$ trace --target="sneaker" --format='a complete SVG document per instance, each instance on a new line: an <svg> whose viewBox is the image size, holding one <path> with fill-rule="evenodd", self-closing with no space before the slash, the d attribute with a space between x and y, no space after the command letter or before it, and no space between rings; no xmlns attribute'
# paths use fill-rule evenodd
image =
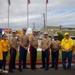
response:
<svg viewBox="0 0 75 75"><path fill-rule="evenodd" d="M8 71L7 70L3 70L3 73L8 73Z"/></svg>

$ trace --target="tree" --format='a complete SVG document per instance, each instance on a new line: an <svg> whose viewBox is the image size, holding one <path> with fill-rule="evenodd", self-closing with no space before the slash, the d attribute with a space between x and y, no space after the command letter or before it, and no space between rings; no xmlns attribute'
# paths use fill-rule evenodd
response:
<svg viewBox="0 0 75 75"><path fill-rule="evenodd" d="M58 40L60 40L61 41L64 37L62 33L60 32L56 33L58 34Z"/></svg>

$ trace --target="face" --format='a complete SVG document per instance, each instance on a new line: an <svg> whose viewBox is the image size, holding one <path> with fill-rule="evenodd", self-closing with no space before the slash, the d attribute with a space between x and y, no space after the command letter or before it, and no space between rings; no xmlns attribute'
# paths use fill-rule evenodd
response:
<svg viewBox="0 0 75 75"><path fill-rule="evenodd" d="M57 35L55 38L54 36L54 40L57 40L58 39Z"/></svg>
<svg viewBox="0 0 75 75"><path fill-rule="evenodd" d="M36 35L36 31L33 31L33 35Z"/></svg>
<svg viewBox="0 0 75 75"><path fill-rule="evenodd" d="M44 34L44 37L47 38L48 34Z"/></svg>
<svg viewBox="0 0 75 75"><path fill-rule="evenodd" d="M13 37L17 36L16 35L16 33L12 33Z"/></svg>
<svg viewBox="0 0 75 75"><path fill-rule="evenodd" d="M23 30L23 34L26 34L26 31Z"/></svg>
<svg viewBox="0 0 75 75"><path fill-rule="evenodd" d="M3 39L6 40L7 38L7 36L4 36Z"/></svg>
<svg viewBox="0 0 75 75"><path fill-rule="evenodd" d="M66 35L65 38L68 39L69 37L69 35Z"/></svg>

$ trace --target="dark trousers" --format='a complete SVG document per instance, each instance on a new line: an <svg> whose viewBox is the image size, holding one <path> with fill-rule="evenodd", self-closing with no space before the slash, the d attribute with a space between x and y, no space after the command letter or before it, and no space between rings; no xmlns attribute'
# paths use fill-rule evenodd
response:
<svg viewBox="0 0 75 75"><path fill-rule="evenodd" d="M11 48L10 51L10 57L9 66L9 70L11 70L15 68L16 57L17 51L15 49Z"/></svg>
<svg viewBox="0 0 75 75"><path fill-rule="evenodd" d="M72 51L68 52L64 52L63 50L62 55L62 61L63 69L66 69L66 60L68 57L68 64L67 68L71 69L69 68L71 68L72 58Z"/></svg>
<svg viewBox="0 0 75 75"><path fill-rule="evenodd" d="M31 69L35 69L36 67L36 63L37 55L37 51L33 46L31 52L30 50L31 54L30 52L31 56Z"/></svg>
<svg viewBox="0 0 75 75"><path fill-rule="evenodd" d="M3 59L2 64L3 70L7 69L5 68L6 64L6 59L8 52L3 52Z"/></svg>
<svg viewBox="0 0 75 75"><path fill-rule="evenodd" d="M0 69L2 69L2 60L0 60Z"/></svg>
<svg viewBox="0 0 75 75"><path fill-rule="evenodd" d="M22 65L22 61L23 63L23 69L24 68L26 68L26 62L27 54L27 50L26 50L22 47L20 47L19 60L19 69L21 69L22 67L21 68Z"/></svg>
<svg viewBox="0 0 75 75"><path fill-rule="evenodd" d="M42 67L49 68L49 58L50 52L49 54L49 49L48 49L44 51L42 51Z"/></svg>
<svg viewBox="0 0 75 75"><path fill-rule="evenodd" d="M58 68L58 63L59 51L54 52L52 51L51 55L52 53L52 67Z"/></svg>

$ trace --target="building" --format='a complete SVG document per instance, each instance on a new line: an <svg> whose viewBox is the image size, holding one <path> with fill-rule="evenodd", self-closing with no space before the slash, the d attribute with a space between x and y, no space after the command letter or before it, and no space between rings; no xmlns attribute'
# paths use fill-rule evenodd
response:
<svg viewBox="0 0 75 75"><path fill-rule="evenodd" d="M46 26L46 31L48 31L48 35L51 36L52 36L57 33L60 32L63 34L66 32L69 32L70 34L70 36L75 36L75 28L73 27L74 28L70 27L66 27L56 26ZM43 34L44 30L44 26L40 31L40 35Z"/></svg>

